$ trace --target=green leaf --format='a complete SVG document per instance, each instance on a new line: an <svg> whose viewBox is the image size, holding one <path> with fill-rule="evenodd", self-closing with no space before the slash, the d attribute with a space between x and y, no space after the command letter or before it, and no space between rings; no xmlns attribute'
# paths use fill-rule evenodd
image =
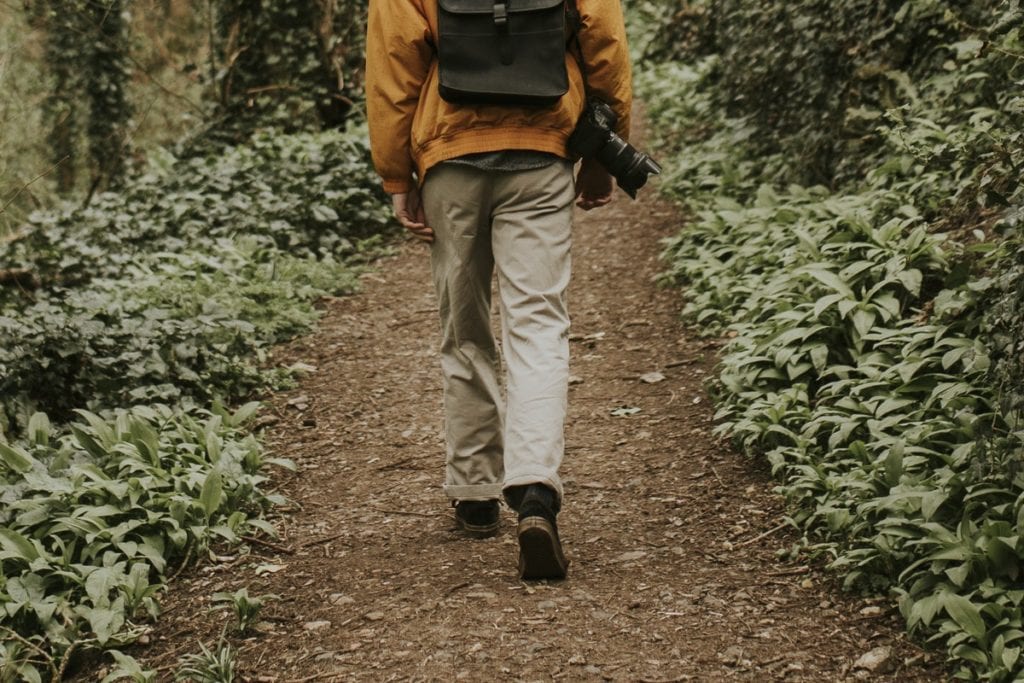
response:
<svg viewBox="0 0 1024 683"><path fill-rule="evenodd" d="M921 271L917 269L911 269L900 272L897 276L904 288L911 294L916 297L920 296L923 279L923 275Z"/></svg>
<svg viewBox="0 0 1024 683"><path fill-rule="evenodd" d="M1017 664L1020 659L1021 651L1021 647L1008 647L1004 649L1001 658L1001 662L1009 671L1013 671L1017 670Z"/></svg>
<svg viewBox="0 0 1024 683"><path fill-rule="evenodd" d="M6 466L15 472L23 474L28 472L40 463L24 450L15 446L0 443L0 457Z"/></svg>
<svg viewBox="0 0 1024 683"><path fill-rule="evenodd" d="M28 437L35 445L44 447L49 445L51 430L51 424L46 414L37 412L31 416L28 425Z"/></svg>
<svg viewBox="0 0 1024 683"><path fill-rule="evenodd" d="M898 485L903 474L903 467L904 445L901 440L898 440L891 445L885 461L886 481L890 487Z"/></svg>
<svg viewBox="0 0 1024 683"><path fill-rule="evenodd" d="M978 607L970 599L955 593L947 592L942 594L942 601L947 614L977 642L985 643L986 628Z"/></svg>
<svg viewBox="0 0 1024 683"><path fill-rule="evenodd" d="M204 482L201 492L199 500L208 520L212 518L213 515L221 505L223 498L223 487L222 476L218 470L212 469L208 474Z"/></svg>
<svg viewBox="0 0 1024 683"><path fill-rule="evenodd" d="M160 462L159 455L159 436L155 429L145 421L140 419L132 420L130 431L135 445L144 460L155 466L159 466Z"/></svg>
<svg viewBox="0 0 1024 683"><path fill-rule="evenodd" d="M120 632L124 625L125 619L123 600L119 598L111 607L95 607L79 606L75 611L89 622L91 629L100 645L104 645Z"/></svg>
<svg viewBox="0 0 1024 683"><path fill-rule="evenodd" d="M262 406L259 402L251 402L244 405L232 414L229 422L229 426L236 427L241 427L250 421Z"/></svg>
<svg viewBox="0 0 1024 683"><path fill-rule="evenodd" d="M215 465L220 463L222 451L222 441L220 437L217 433L211 431L207 433L205 446L210 462Z"/></svg>
<svg viewBox="0 0 1024 683"><path fill-rule="evenodd" d="M801 272L808 274L829 288L849 299L855 299L855 294L848 284L841 280L837 274L831 271L818 267L805 267Z"/></svg>
<svg viewBox="0 0 1024 683"><path fill-rule="evenodd" d="M101 567L91 572L85 582L86 593L91 599L94 605L108 605L110 598L110 594L126 577L121 567Z"/></svg>
<svg viewBox="0 0 1024 683"><path fill-rule="evenodd" d="M876 312L861 308L854 312L852 321L855 328L861 338L863 338L869 334L875 325L876 317Z"/></svg>
<svg viewBox="0 0 1024 683"><path fill-rule="evenodd" d="M32 562L39 559L40 555L33 543L29 541L26 537L11 529L0 527L0 546L6 551L16 557L21 558L28 562Z"/></svg>

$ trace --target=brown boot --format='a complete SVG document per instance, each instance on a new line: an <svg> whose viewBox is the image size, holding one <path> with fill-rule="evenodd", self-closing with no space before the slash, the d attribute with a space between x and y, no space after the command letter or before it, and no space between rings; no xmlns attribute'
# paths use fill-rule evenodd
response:
<svg viewBox="0 0 1024 683"><path fill-rule="evenodd" d="M519 577L524 580L561 580L566 578L569 562L563 553L558 533L556 519L558 506L556 494L546 486L534 484L527 487L518 506L519 515L518 538L520 548L519 561Z"/></svg>

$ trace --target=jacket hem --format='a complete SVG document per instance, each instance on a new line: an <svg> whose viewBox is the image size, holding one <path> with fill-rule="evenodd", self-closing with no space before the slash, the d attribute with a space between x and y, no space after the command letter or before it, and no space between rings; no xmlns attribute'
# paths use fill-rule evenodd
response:
<svg viewBox="0 0 1024 683"><path fill-rule="evenodd" d="M452 135L433 140L424 145L413 155L418 171L420 185L432 167L444 161L471 154L513 150L518 151L534 151L550 153L565 159L570 159L567 148L568 133L555 129L542 129L523 127L503 127L491 129L471 128Z"/></svg>

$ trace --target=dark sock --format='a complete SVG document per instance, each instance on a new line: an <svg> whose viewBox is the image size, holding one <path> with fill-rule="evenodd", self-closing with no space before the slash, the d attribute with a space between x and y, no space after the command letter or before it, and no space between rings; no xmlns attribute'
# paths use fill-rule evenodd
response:
<svg viewBox="0 0 1024 683"><path fill-rule="evenodd" d="M517 508L520 520L532 516L542 516L554 525L559 506L557 496L554 490L544 485L538 484L533 484L525 487L516 487L524 489Z"/></svg>

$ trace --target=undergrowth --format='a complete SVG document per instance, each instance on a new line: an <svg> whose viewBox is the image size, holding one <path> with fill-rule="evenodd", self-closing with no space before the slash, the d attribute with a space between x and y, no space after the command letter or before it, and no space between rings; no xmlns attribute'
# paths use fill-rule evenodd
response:
<svg viewBox="0 0 1024 683"><path fill-rule="evenodd" d="M322 295L352 292L359 265L380 248L388 222L360 132L259 136L246 146L226 149L211 158L171 159L121 192L102 195L87 208L37 213L19 229L20 239L0 245L0 271L17 275L17 286L0 287L0 416L0 428L16 434L34 411L45 411L58 421L68 419L75 408L104 409L152 401L235 402L281 379L281 371L261 367L265 347L301 333L318 317L313 305Z"/></svg>
<svg viewBox="0 0 1024 683"><path fill-rule="evenodd" d="M238 543L241 535L274 531L260 514L279 499L264 490L264 466L271 463L291 467L287 461L267 459L259 443L245 431L246 422L256 413L257 404L248 404L232 414L219 407L214 412L177 410L158 405L117 412L105 419L83 410L67 430L55 431L43 413L33 416L26 439L15 442L0 441L0 565L4 579L0 591L4 611L0 625L0 670L8 681L60 680L77 656L101 648L113 648L133 642L160 613L158 597L181 565L202 554L214 542Z"/></svg>
<svg viewBox="0 0 1024 683"><path fill-rule="evenodd" d="M1017 2L974 8L970 21L934 2L926 20L942 24L885 78L898 84L889 98L849 100L836 129L816 130L815 155L828 146L829 186L797 182L822 173L797 140L823 119L790 108L769 118L750 95L757 79L735 84L737 51L683 39L688 57L650 66L641 81L653 124L666 148L675 150L662 189L690 207L694 218L668 246L669 280L685 287L685 316L711 333L729 336L713 391L718 406L719 432L731 436L746 452L769 460L804 535L801 550L828 559L850 588L891 594L912 632L946 649L962 680L1010 681L1024 672L1024 623L1021 560L1024 556L1024 481L1020 390L1024 321L1020 308L1022 235L1020 169L1024 163L1024 106L1011 83L1024 76L1023 16ZM766 9L786 15L788 42L765 41L761 51L812 49L823 33L801 44L800 30L821 32L820 24L798 21L814 2ZM801 87L814 91L813 78L845 88L844 74L826 70L805 75ZM688 4L690 14L738 11L729 2ZM771 59L754 50L749 59Z"/></svg>
<svg viewBox="0 0 1024 683"><path fill-rule="evenodd" d="M118 191L99 195L87 206L33 214L0 242L0 606L0 680L57 681L85 655L113 649L117 675L150 681L154 674L115 649L132 642L159 614L158 598L170 578L214 543L236 545L245 534L274 534L261 514L279 499L265 491L266 464L290 465L269 459L246 428L256 404L229 413L222 405L235 405L290 380L291 372L270 362L268 347L308 330L319 315L316 305L323 297L353 292L367 261L387 248L388 211L371 168L364 130L286 135L268 130L243 145L185 159L155 155L147 172Z"/></svg>

